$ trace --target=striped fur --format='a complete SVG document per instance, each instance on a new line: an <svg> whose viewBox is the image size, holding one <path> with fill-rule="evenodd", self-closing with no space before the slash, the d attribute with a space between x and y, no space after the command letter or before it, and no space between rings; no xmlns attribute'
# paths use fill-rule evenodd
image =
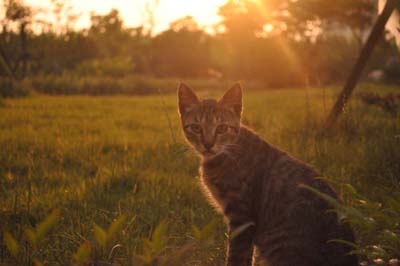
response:
<svg viewBox="0 0 400 266"><path fill-rule="evenodd" d="M357 258L353 255L346 255L351 251L347 246L329 240L340 239L353 242L353 234L348 225L340 222L335 212L329 212L330 206L323 200L303 188L299 187L300 184L307 184L337 199L339 197L326 182L318 178L319 174L311 167L266 142L249 129L240 124L241 110L241 87L237 84L226 93L221 100L199 100L190 88L183 84L179 88L179 108L185 135L188 141L201 155L201 179L204 190L209 200L226 218L230 234L241 227L246 229L234 237L229 237L228 244L226 265L231 266L267 265L272 266L357 266Z"/></svg>

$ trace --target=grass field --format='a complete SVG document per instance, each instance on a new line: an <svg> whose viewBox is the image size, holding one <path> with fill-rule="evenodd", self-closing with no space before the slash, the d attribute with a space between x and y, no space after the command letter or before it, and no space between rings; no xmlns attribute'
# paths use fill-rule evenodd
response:
<svg viewBox="0 0 400 266"><path fill-rule="evenodd" d="M0 105L0 232L10 232L18 247L15 257L10 250L11 241L0 240L0 264L30 265L41 262L45 265L73 265L79 262L96 261L95 265L136 265L133 258L150 250L146 256L162 259L177 250L183 253L187 243L196 237L196 232L215 219L216 225L207 237L215 239L191 251L182 265L222 265L225 249L225 228L221 217L207 204L197 184L198 157L186 148L180 129L175 94L168 95L91 97L87 96L46 96L36 95L27 98L3 100ZM244 95L244 123L253 128L268 141L312 164L334 183L348 206L358 207L356 200L346 189L346 184L350 184L373 203L382 202L382 206L375 207L377 213L387 206L387 196L398 204L400 196L400 120L377 108L363 105L354 97L337 127L322 137L319 130L335 98L337 89L294 90L246 91ZM371 229L361 225L356 228L362 245L388 244L378 237L374 239L370 234L390 227L397 238L399 225L380 224ZM49 232L33 241L26 237L26 228L38 226L55 208L60 211L59 219ZM122 214L125 219L116 234L102 241L99 228L106 228ZM362 89L383 93L392 92L396 88L361 86ZM215 97L223 92L202 90L201 95ZM122 244L110 251L115 244ZM157 265L154 261L147 265ZM393 251L390 256L399 254Z"/></svg>

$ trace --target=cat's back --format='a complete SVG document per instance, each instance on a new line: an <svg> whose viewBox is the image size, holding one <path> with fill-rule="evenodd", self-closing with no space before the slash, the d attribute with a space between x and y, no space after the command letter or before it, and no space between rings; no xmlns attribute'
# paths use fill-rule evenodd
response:
<svg viewBox="0 0 400 266"><path fill-rule="evenodd" d="M284 152L277 150L275 159L262 177L261 190L257 200L259 202L257 220L256 244L266 260L272 265L343 266L357 266L356 256L346 256L352 249L341 244L336 243L332 240L339 239L354 242L353 233L348 225L339 221L337 214L331 211L332 207L324 200L304 187L304 185L312 187L327 195L338 200L337 194L328 183L321 178L319 173L309 165L295 158ZM275 264L285 262L287 264Z"/></svg>

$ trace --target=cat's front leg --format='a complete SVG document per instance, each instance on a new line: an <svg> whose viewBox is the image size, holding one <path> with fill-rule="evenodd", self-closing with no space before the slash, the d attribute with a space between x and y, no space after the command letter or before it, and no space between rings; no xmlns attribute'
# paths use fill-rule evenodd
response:
<svg viewBox="0 0 400 266"><path fill-rule="evenodd" d="M254 227L254 223L247 219L234 219L229 220L229 237L227 251L227 259L226 266L252 266L253 247L254 233L255 229Z"/></svg>

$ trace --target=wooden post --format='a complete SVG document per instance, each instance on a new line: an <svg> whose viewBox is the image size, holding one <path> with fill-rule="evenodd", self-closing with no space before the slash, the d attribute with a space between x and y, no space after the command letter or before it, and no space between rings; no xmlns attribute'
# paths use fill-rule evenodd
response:
<svg viewBox="0 0 400 266"><path fill-rule="evenodd" d="M0 65L2 65L7 74L11 79L15 80L18 78L14 75L16 74L13 72L5 54L3 51L1 45L0 48Z"/></svg>
<svg viewBox="0 0 400 266"><path fill-rule="evenodd" d="M384 28L387 22L394 10L396 6L399 6L398 0L387 0L384 8L382 12L379 16L368 38L366 43L362 49L349 77L348 78L343 89L330 113L326 122L325 128L327 129L331 128L339 116L343 111L347 102L360 78L362 72L371 54L373 49L384 31Z"/></svg>

